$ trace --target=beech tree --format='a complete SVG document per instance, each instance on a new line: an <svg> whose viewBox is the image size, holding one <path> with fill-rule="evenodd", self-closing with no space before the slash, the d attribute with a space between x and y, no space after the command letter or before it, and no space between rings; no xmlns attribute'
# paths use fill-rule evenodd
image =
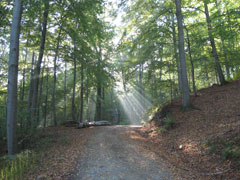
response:
<svg viewBox="0 0 240 180"><path fill-rule="evenodd" d="M17 92L18 70L19 52L19 48L20 26L21 21L22 5L22 1L20 0L15 0L14 2L14 6L12 23L11 27L10 52L9 60L8 77L8 91L7 112L7 132L8 150L8 154L11 155L15 154L17 151L17 138L16 134L17 118Z"/></svg>
<svg viewBox="0 0 240 180"><path fill-rule="evenodd" d="M205 14L208 28L208 32L209 38L211 44L213 57L214 57L217 73L220 81L220 84L223 85L226 83L222 70L219 59L216 47L214 38L212 34L212 27L210 18L209 13L207 2L207 0L203 0L204 4Z"/></svg>

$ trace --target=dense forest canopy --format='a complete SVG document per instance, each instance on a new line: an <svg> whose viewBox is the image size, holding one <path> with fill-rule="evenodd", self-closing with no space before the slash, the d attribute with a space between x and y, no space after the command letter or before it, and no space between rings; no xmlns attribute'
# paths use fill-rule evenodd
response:
<svg viewBox="0 0 240 180"><path fill-rule="evenodd" d="M199 89L218 84L223 85L228 81L240 76L240 63L239 59L240 51L240 14L239 3L235 0L181 0L170 1L164 0L133 0L129 1L121 0L62 0L20 1L1 0L0 6L0 138L5 140L7 135L7 123L12 125L8 129L15 139L14 143L28 134L34 133L35 129L60 124L66 121L73 120L78 122L108 120L114 124L139 124L149 119L151 112L175 98L182 96L184 109L190 106L190 93L196 96ZM15 91L9 91L12 82L9 78L16 81ZM15 36L16 45L11 54L10 44L12 44ZM9 62L15 58L14 65ZM16 31L19 27L19 38ZM18 100L9 102L11 98ZM12 121L8 120L12 114ZM16 106L10 105L14 102Z"/></svg>

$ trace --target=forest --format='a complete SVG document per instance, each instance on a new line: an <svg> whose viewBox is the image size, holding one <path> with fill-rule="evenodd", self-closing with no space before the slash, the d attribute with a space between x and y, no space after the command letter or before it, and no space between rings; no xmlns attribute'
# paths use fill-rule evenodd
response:
<svg viewBox="0 0 240 180"><path fill-rule="evenodd" d="M141 125L152 119L152 114L177 98L181 98L181 111L197 108L191 101L191 97L197 97L200 89L225 85L232 81L240 78L240 33L240 15L239 2L235 0L177 0L173 1L163 0L27 0L1 0L0 5L0 148L0 155L8 154L11 156L21 151L21 143L30 136L36 134L38 130L50 127L55 127L70 121L78 122L107 121L114 125Z"/></svg>

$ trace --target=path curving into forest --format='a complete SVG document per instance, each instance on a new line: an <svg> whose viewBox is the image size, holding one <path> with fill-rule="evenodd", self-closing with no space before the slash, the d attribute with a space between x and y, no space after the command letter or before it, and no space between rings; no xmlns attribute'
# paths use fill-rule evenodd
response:
<svg viewBox="0 0 240 180"><path fill-rule="evenodd" d="M69 180L168 180L173 179L171 171L167 166L165 162L152 152L143 147L143 145L132 139L125 136L137 127L131 126L109 126L107 127L96 127L93 132L90 136L79 158L78 164L75 170L75 177L70 178Z"/></svg>

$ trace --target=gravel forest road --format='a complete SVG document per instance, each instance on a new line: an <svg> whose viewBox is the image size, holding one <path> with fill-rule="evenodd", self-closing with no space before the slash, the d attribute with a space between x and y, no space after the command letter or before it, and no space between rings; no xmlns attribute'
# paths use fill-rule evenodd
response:
<svg viewBox="0 0 240 180"><path fill-rule="evenodd" d="M75 170L75 177L70 178L69 180L170 180L174 179L172 173L163 160L149 150L143 147L142 144L126 135L127 135L137 127L131 126L106 126L104 127L95 127L93 132L89 138L79 158L78 164Z"/></svg>

